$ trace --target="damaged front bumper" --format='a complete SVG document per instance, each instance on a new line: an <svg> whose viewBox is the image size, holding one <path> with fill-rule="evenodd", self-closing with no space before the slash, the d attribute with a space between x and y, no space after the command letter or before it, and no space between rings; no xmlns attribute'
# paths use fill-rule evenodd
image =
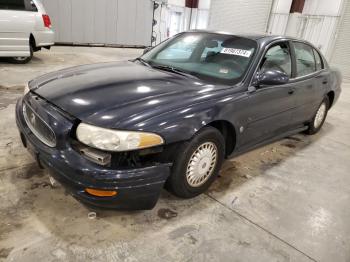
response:
<svg viewBox="0 0 350 262"><path fill-rule="evenodd" d="M63 185L75 198L84 203L95 206L107 208L132 210L139 209L149 209L153 208L157 201L164 184L170 173L170 168L171 164L161 163L135 168L121 168L105 167L92 162L84 157L72 147L67 135L73 124L66 119L56 110L46 102L39 99L33 100L33 106L40 117L49 123L59 134L57 137L57 145L54 147L49 147L39 140L33 133L28 126L23 115L23 98L17 102L16 111L16 120L23 144L34 157L37 161L39 165L48 169L53 177ZM86 192L86 188L118 192L113 196L95 196Z"/></svg>

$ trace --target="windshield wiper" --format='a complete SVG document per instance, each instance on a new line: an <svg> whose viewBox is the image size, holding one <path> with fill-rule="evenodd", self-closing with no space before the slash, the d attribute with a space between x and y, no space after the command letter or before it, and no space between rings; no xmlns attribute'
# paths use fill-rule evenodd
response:
<svg viewBox="0 0 350 262"><path fill-rule="evenodd" d="M163 65L151 65L153 68L162 70L171 72L185 76L199 78L197 77L193 74L187 72L180 69L169 66Z"/></svg>
<svg viewBox="0 0 350 262"><path fill-rule="evenodd" d="M152 66L145 60L140 57L137 58L133 60L136 61L138 61L144 65L150 67Z"/></svg>

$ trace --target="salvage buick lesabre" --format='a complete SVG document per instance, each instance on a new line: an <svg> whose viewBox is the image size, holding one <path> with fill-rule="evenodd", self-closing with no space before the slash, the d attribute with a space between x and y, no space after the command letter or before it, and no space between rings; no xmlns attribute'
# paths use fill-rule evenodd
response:
<svg viewBox="0 0 350 262"><path fill-rule="evenodd" d="M328 111L338 99L340 93L341 77L339 72L330 68L320 51L309 43L300 40L278 36L242 36L206 31L191 31L181 33L151 49L146 49L142 56L131 61L79 66L44 75L29 82L25 95L17 102L16 113L17 123L23 143L35 158L40 166L48 169L53 177L66 187L73 196L85 203L108 208L131 209L150 209L155 205L163 186L179 197L188 198L194 197L204 192L216 178L224 159L299 132L314 134L318 132L324 123Z"/></svg>

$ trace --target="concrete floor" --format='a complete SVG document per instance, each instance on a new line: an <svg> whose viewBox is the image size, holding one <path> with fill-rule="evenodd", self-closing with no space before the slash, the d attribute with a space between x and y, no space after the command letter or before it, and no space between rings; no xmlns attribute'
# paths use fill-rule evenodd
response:
<svg viewBox="0 0 350 262"><path fill-rule="evenodd" d="M11 65L0 59L0 235L0 261L212 261L350 261L350 117L350 83L344 83L342 96L330 113L322 131L314 136L296 135L225 162L220 176L205 194L190 200L178 199L164 191L156 207L150 211L126 212L98 211L96 219L88 219L88 213L93 211L78 203L61 188L51 188L47 175L39 169L22 146L16 129L14 115L15 101L21 94L25 82L39 74L69 66L96 62L128 59L136 56L142 51L135 49L127 49L54 47L50 52L46 51L37 54L32 63L27 65Z"/></svg>

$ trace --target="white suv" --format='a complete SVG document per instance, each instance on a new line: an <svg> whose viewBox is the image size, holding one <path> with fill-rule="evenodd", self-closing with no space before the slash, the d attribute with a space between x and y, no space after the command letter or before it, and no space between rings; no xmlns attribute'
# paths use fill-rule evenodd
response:
<svg viewBox="0 0 350 262"><path fill-rule="evenodd" d="M49 49L54 43L54 32L51 27L51 23L50 18L47 14L40 0L0 0L0 57L11 57L11 60L15 63L28 63L32 58L33 52L38 51L43 47Z"/></svg>

